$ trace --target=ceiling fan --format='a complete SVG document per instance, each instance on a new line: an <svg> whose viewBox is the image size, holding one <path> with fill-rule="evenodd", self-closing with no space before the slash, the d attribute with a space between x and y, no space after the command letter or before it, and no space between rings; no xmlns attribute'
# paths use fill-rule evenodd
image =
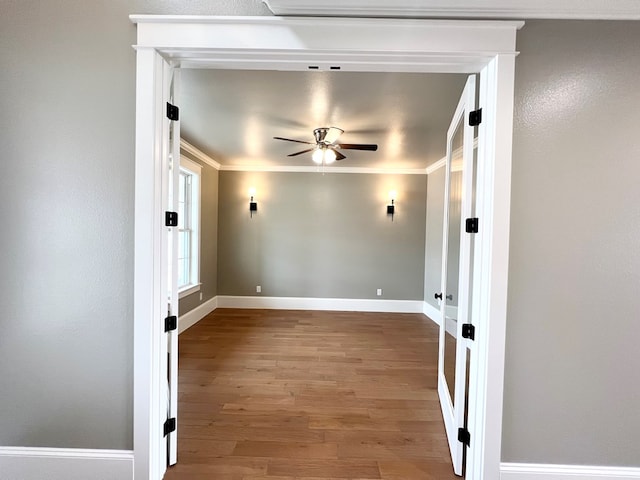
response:
<svg viewBox="0 0 640 480"><path fill-rule="evenodd" d="M280 137L272 137L275 139L311 145L314 146L288 155L290 157L299 155L313 151L312 158L317 164L328 164L347 158L337 149L349 149L356 150L377 151L378 145L374 144L355 144L337 143L339 137L345 131L336 127L323 127L314 129L315 142L304 141Z"/></svg>

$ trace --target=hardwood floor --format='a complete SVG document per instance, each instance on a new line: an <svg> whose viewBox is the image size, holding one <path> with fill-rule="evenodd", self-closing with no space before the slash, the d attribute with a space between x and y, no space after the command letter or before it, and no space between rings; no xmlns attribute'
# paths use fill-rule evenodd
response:
<svg viewBox="0 0 640 480"><path fill-rule="evenodd" d="M437 480L458 479L453 473L437 395L438 328L420 314L395 314L219 309L182 334L179 340L179 373L178 464L167 471L166 480L323 480L336 479Z"/></svg>

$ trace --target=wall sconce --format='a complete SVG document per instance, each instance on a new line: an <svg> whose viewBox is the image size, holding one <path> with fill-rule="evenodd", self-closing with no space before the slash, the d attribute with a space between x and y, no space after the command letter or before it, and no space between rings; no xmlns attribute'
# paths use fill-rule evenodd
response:
<svg viewBox="0 0 640 480"><path fill-rule="evenodd" d="M250 196L250 201L249 206L250 216L252 217L254 212L257 212L257 202L254 201L254 197L256 192L254 188L250 188L249 192Z"/></svg>
<svg viewBox="0 0 640 480"><path fill-rule="evenodd" d="M393 222L393 218L395 211L395 204L396 192L397 191L393 190L389 192L390 204L387 205L387 215L391 215L391 219Z"/></svg>

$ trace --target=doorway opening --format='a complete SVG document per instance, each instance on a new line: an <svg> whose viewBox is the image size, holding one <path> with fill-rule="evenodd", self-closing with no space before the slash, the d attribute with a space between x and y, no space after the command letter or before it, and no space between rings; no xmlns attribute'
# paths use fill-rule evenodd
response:
<svg viewBox="0 0 640 480"><path fill-rule="evenodd" d="M481 282L474 282L473 315L484 328L478 331L471 355L469 427L473 436L467 460L467 479L497 478L499 469L502 411L502 389L506 301L513 83L515 33L522 22L460 22L438 21L252 17L169 17L137 16L132 18L138 25L137 66L136 179L135 237L134 338L134 449L136 478L160 479L165 471L159 450L162 443L163 405L158 400L163 394L162 370L167 342L159 321L166 316L165 279L167 242L163 240L164 201L163 196L163 143L167 133L163 127L166 93L163 72L179 66L210 68L254 68L303 70L311 65L328 69L338 62L343 70L463 73L480 73L480 105L483 109L484 120L478 134L478 211L484 220L476 242L480 258L478 276Z"/></svg>
<svg viewBox="0 0 640 480"><path fill-rule="evenodd" d="M415 312L423 311L422 267L424 252L425 167L445 156L447 128L468 77L464 74L339 72L279 72L190 68L180 70L180 130L190 145L212 153L214 160L225 165L216 177L220 183L218 229L225 232L218 247L217 286L224 294L258 301L265 297L248 297L256 284L278 289L278 297L326 297L327 303L338 295L360 299L343 276L357 277L358 291L374 290L381 283L395 291L412 289L403 298L420 298ZM289 159L290 143L274 153L269 141L274 134L303 140L314 124L345 126L345 135L361 142L381 142L379 162L393 160L392 169L352 167L370 159L347 150L348 158L330 171L308 165L312 160L303 156ZM400 222L391 223L379 207L374 194L370 205L366 193L375 191L379 182L391 182L400 189L402 208ZM447 451L447 439L434 440L442 432L441 422L425 422L421 438L412 429L407 435L415 435L414 453L426 435L434 435L432 443L424 448L424 460L440 458L438 468L443 466L441 451ZM270 163L259 167L233 164L234 137L245 138L249 130L253 156ZM204 421L192 412L196 398L209 398L214 406L220 397L208 389L200 396L193 393L200 387L191 381L180 400L187 411L187 422ZM326 367L322 372L342 385L332 394L326 385L326 395L344 395L346 389L351 391L350 405L359 398L353 389L359 378L356 374L343 376ZM193 350L195 340L187 341L187 381L194 379L192 356L201 355L205 371L227 371L203 352ZM375 422L385 411L381 406L368 425L359 417L360 442L374 437L373 428L387 429L391 426ZM261 204L257 219L246 215L246 194L257 183ZM233 439L240 433L229 426L231 411L220 411L220 416L208 417ZM206 432L188 425L184 431L179 413L177 424L180 437L193 446L192 436L203 439ZM433 413L415 400L415 411L404 414L407 419L433 417ZM280 400L310 402L305 390L293 385L290 396ZM360 369L368 369L367 359L347 350L350 362L344 365L343 371L361 361ZM279 380L292 374L285 367L269 365L264 368L265 377L275 370ZM439 360L430 356L429 341L425 340L425 355L433 361L422 366L432 373ZM236 406L250 400L255 413L256 394L249 399L226 400ZM406 169L408 160L419 157L422 168ZM215 384L212 373L199 375L200 383ZM356 218L378 219L361 223L355 231L348 230ZM420 394L396 392L398 403ZM381 442L398 442L398 438L388 433L379 437ZM283 160L282 170L269 171L274 161ZM307 429L295 432L294 437L311 438ZM301 358L299 368L319 369ZM232 452L217 458L215 464L234 457ZM409 453L396 443L398 458ZM393 132L403 132L404 142L400 145ZM290 258L307 259L313 257L313 262L290 262ZM203 166L214 161L200 153ZM325 428L330 438L338 438L329 426ZM257 429L256 441L265 438L264 432ZM322 433L323 428L315 426L310 433ZM187 461L193 461L193 453L186 451ZM389 280L405 276L412 281ZM284 404L281 410L298 412ZM380 398L376 405L391 405ZM210 428L211 439L220 437ZM381 388L387 377L381 372ZM312 201L322 196L327 202ZM250 383L258 381L256 372ZM422 392L424 402L430 396ZM264 403L275 402L269 396ZM461 457L455 470L460 471ZM293 211L287 204L296 203ZM406 428L419 428L415 423Z"/></svg>

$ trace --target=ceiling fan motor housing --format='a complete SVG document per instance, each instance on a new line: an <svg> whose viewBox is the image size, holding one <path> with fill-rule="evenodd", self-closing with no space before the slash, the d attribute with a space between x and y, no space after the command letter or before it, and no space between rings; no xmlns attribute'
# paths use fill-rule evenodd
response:
<svg viewBox="0 0 640 480"><path fill-rule="evenodd" d="M316 142L319 146L321 144L328 145L333 144L344 131L336 127L321 127L314 130L314 134ZM331 138L327 141L327 135L331 130L332 132Z"/></svg>
<svg viewBox="0 0 640 480"><path fill-rule="evenodd" d="M315 128L314 133L315 139L317 143L322 143L324 140L328 131L328 128Z"/></svg>

